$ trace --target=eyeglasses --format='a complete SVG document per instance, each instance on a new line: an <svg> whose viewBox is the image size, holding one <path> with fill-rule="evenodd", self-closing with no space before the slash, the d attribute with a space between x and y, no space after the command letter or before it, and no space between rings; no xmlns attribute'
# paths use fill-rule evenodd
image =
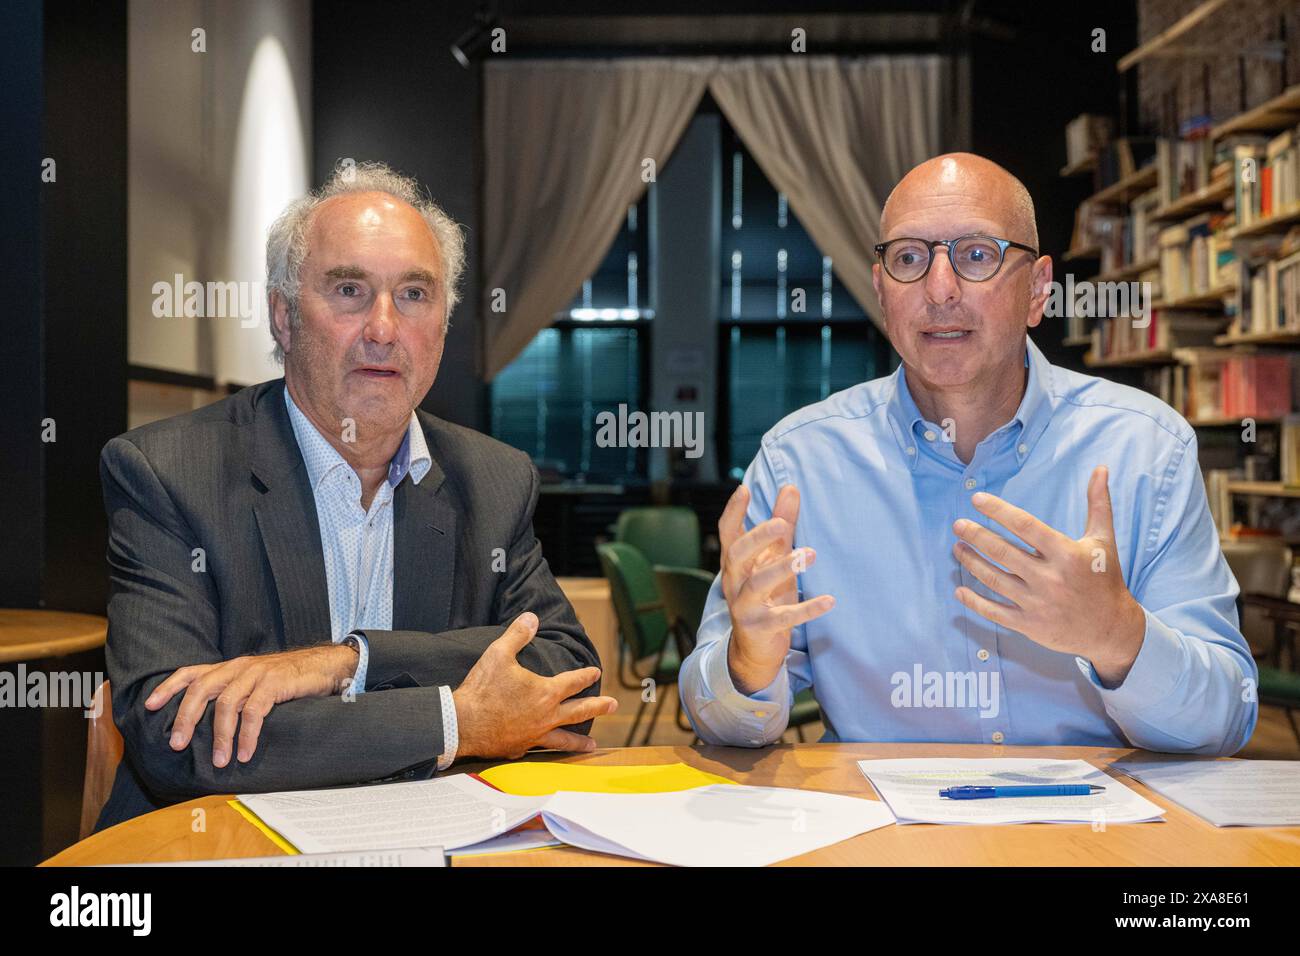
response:
<svg viewBox="0 0 1300 956"><path fill-rule="evenodd" d="M1014 241L976 234L945 240L929 240L908 237L898 238L876 245L874 249L889 276L899 282L908 283L920 280L927 275L934 259L934 248L941 245L946 247L950 264L957 275L969 281L980 282L993 278L1000 270L1009 247L1025 250L1037 258L1039 254L1035 248Z"/></svg>

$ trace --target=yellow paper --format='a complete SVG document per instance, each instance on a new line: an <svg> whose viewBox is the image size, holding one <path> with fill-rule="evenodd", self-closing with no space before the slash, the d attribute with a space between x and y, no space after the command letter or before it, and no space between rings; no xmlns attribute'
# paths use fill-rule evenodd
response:
<svg viewBox="0 0 1300 956"><path fill-rule="evenodd" d="M295 847L279 834L264 823L259 817L237 800L232 799L227 802L231 807L264 834L278 847L290 855L298 855L299 851Z"/></svg>
<svg viewBox="0 0 1300 956"><path fill-rule="evenodd" d="M641 766L607 766L545 762L518 762L496 766L478 774L483 779L504 792L522 796L548 795L560 790L584 792L629 793L649 793L679 791L714 784L735 784L732 780L694 768L684 763Z"/></svg>

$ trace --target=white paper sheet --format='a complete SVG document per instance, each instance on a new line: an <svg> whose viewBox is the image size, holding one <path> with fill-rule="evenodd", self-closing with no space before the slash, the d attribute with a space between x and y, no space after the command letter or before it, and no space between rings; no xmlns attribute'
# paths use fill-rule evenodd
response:
<svg viewBox="0 0 1300 956"><path fill-rule="evenodd" d="M881 802L808 790L722 785L712 785L689 790L649 794L616 794L562 791L553 795L541 815L549 830L564 842L586 849L683 866L762 866L818 849L895 822L887 807Z"/></svg>
<svg viewBox="0 0 1300 956"><path fill-rule="evenodd" d="M888 807L877 801L804 790L714 785L683 791L647 794L559 792L548 796L520 797L502 793L465 774L424 781L367 787L239 796L240 802L303 852L337 851L379 845L397 847L438 844L452 851L496 837L539 813L551 834L566 843L591 850L681 865L757 866L805 853L894 822Z"/></svg>
<svg viewBox="0 0 1300 956"><path fill-rule="evenodd" d="M498 791L465 774L420 781L350 788L239 795L239 801L302 852L334 852L368 849L440 846L449 851L498 836L536 815L548 798L515 796Z"/></svg>
<svg viewBox="0 0 1300 956"><path fill-rule="evenodd" d="M1132 776L1156 792L1216 826L1300 826L1300 761L1187 759L1124 759L1112 764L1113 768Z"/></svg>
<svg viewBox="0 0 1300 956"><path fill-rule="evenodd" d="M858 761L858 766L880 796L890 807L900 824L921 823L967 824L1070 823L1110 824L1148 822L1162 819L1165 811L1120 782L1082 760L1051 760L1028 758L907 758ZM1065 784L1102 784L1106 791L1088 796L1066 797L1019 797L964 800L941 798L938 790L953 786Z"/></svg>
<svg viewBox="0 0 1300 956"><path fill-rule="evenodd" d="M441 847L414 848L336 853L317 853L247 858L235 858L205 861L186 861L132 864L122 865L133 867L232 867L313 868L358 867L446 867L446 859Z"/></svg>
<svg viewBox="0 0 1300 956"><path fill-rule="evenodd" d="M509 853L542 848L562 846L563 842L556 838L546 829L527 828L514 830L475 844L455 849L451 855L458 857Z"/></svg>

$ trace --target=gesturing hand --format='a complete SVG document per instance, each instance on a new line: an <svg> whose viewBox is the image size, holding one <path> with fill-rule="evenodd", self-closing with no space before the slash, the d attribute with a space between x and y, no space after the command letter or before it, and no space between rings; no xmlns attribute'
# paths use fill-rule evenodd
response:
<svg viewBox="0 0 1300 956"><path fill-rule="evenodd" d="M559 728L581 723L616 711L618 702L610 696L570 699L601 677L599 668L591 667L561 673L553 677L540 677L520 665L515 658L535 635L539 623L535 614L527 611L516 618L502 636L489 645L458 688L453 691L458 727L458 756L518 757L534 746L575 752L595 749L595 739Z"/></svg>
<svg viewBox="0 0 1300 956"><path fill-rule="evenodd" d="M344 645L328 645L257 656L245 656L218 663L182 667L160 683L145 701L146 710L157 711L182 689L186 691L174 721L169 744L177 752L188 746L210 700L217 700L213 722L213 766L222 767L228 765L236 724L240 725L238 760L246 762L252 758L265 717L275 705L298 698L328 696L340 692L343 683L355 673L358 657L356 650Z"/></svg>
<svg viewBox="0 0 1300 956"><path fill-rule="evenodd" d="M1097 467L1089 481L1087 522L1083 537L1074 541L1025 511L993 495L979 492L972 496L973 506L1035 549L1031 552L973 521L959 519L954 523L956 556L975 578L1012 603L1005 604L987 599L962 585L954 592L962 604L993 622L1024 635L1042 646L1090 659L1103 683L1111 687L1122 683L1141 647L1145 631L1145 612L1125 586L1119 561L1105 465Z"/></svg>
<svg viewBox="0 0 1300 956"><path fill-rule="evenodd" d="M733 682L741 693L751 694L769 685L779 672L789 650L792 628L831 611L835 603L833 596L825 595L798 602L797 573L815 561L815 553L810 547L791 551L800 503L798 490L791 484L780 488L771 517L745 533L743 521L749 502L749 490L741 484L732 495L719 521L722 587L731 618L732 632L727 661Z"/></svg>

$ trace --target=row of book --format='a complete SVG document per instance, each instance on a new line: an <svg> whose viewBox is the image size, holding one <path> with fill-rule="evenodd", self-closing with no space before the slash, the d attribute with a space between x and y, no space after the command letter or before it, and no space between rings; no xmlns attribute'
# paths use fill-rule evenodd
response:
<svg viewBox="0 0 1300 956"><path fill-rule="evenodd" d="M1110 117L1098 115L1082 114L1066 125L1067 166L1079 166L1091 159L1095 158L1112 140L1114 123Z"/></svg>
<svg viewBox="0 0 1300 956"><path fill-rule="evenodd" d="M1239 134L1225 138L1222 145L1231 149L1233 158L1235 206L1238 226L1247 226L1261 219L1294 211L1300 204L1300 125L1271 138L1257 135Z"/></svg>
<svg viewBox="0 0 1300 956"><path fill-rule="evenodd" d="M1286 354L1261 355L1198 350L1179 353L1180 362L1147 371L1146 382L1148 389L1193 422L1252 419L1279 419L1288 415L1293 409L1294 369L1291 356Z"/></svg>
<svg viewBox="0 0 1300 956"><path fill-rule="evenodd" d="M1244 277L1238 295L1237 317L1231 330L1236 334L1252 334L1276 332L1294 332L1300 335L1300 250L1278 259L1269 259L1256 264L1248 264L1244 270Z"/></svg>
<svg viewBox="0 0 1300 956"><path fill-rule="evenodd" d="M1160 232L1159 224L1151 220L1159 201L1158 190L1153 189L1135 198L1128 206L1127 214L1121 215L1100 212L1090 217L1092 239L1100 248L1100 268L1102 274L1110 274L1156 258L1158 237Z"/></svg>
<svg viewBox="0 0 1300 956"><path fill-rule="evenodd" d="M1190 297L1203 295L1237 284L1236 256L1230 235L1231 216L1222 212L1201 214L1162 230L1159 239L1162 297L1167 303Z"/></svg>
<svg viewBox="0 0 1300 956"><path fill-rule="evenodd" d="M1149 322L1143 318L1121 317L1101 319L1092 329L1092 359L1113 359L1183 348L1207 347L1212 345L1214 337L1222 331L1223 321L1221 317L1202 313L1159 308L1149 310Z"/></svg>
<svg viewBox="0 0 1300 956"><path fill-rule="evenodd" d="M1283 332L1300 333L1300 263L1300 226L1295 226L1286 233L1269 233L1246 237L1238 237L1234 243L1238 260L1237 290L1233 307L1235 316L1231 332L1238 335Z"/></svg>
<svg viewBox="0 0 1300 956"><path fill-rule="evenodd" d="M1158 194L1161 205L1171 205L1178 200L1206 188L1218 176L1228 176L1227 158L1216 160L1215 142L1208 136L1209 129L1207 125L1194 133L1194 139L1158 139L1156 157L1158 176Z"/></svg>

